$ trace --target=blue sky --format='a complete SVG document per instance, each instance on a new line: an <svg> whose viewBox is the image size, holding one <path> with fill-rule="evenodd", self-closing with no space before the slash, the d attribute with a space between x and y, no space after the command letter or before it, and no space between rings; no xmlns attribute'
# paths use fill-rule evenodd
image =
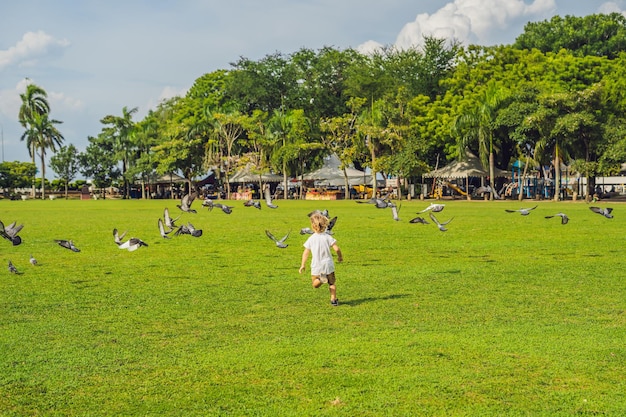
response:
<svg viewBox="0 0 626 417"><path fill-rule="evenodd" d="M97 136L102 127L100 120L106 115L121 115L123 106L139 108L134 120L140 120L163 99L184 94L199 76L220 69L226 69L241 56L255 60L276 52L290 54L304 47L314 49L330 46L342 49L352 47L366 51L381 45L409 46L419 42L423 35L452 36L463 42L487 45L512 43L527 22L544 20L556 15L582 16L601 12L626 11L626 0L605 1L592 0L377 0L234 0L229 2L209 0L110 0L106 2L91 0L21 0L0 5L0 127L3 161L30 160L25 144L19 140L24 130L17 121L20 99L28 82L33 82L48 91L52 117L64 122L59 127L67 144L71 143L83 152L89 136Z"/></svg>

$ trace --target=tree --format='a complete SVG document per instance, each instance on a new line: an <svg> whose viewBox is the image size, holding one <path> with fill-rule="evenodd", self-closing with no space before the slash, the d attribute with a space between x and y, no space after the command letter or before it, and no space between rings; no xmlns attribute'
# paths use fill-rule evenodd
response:
<svg viewBox="0 0 626 417"><path fill-rule="evenodd" d="M52 169L63 182L65 190L65 198L68 199L68 188L69 182L75 178L79 170L78 151L74 145L70 144L71 145L61 147L57 153L50 158L50 165Z"/></svg>
<svg viewBox="0 0 626 417"><path fill-rule="evenodd" d="M492 198L495 189L494 180L495 165L494 150L494 124L497 116L497 112L506 98L508 93L495 83L490 83L478 98L476 103L467 109L464 113L457 117L452 127L457 137L460 156L464 157L462 150L474 143L478 144L478 152L483 165L488 165L489 169L489 181L492 192Z"/></svg>
<svg viewBox="0 0 626 417"><path fill-rule="evenodd" d="M63 123L54 119L50 119L48 113L40 114L35 114L30 122L29 127L26 132L22 135L22 140L26 137L28 138L27 142L32 144L32 149L39 152L41 164L41 198L45 199L45 159L47 150L56 151L57 147L61 145L64 139L62 134L58 130L55 125Z"/></svg>
<svg viewBox="0 0 626 417"><path fill-rule="evenodd" d="M121 172L124 184L124 198L130 198L129 178L127 176L127 171L130 163L130 159L133 149L133 137L135 124L132 120L133 115L138 111L138 107L128 109L125 105L122 110L122 116L106 115L100 122L106 126L102 129L102 133L110 137L114 146L113 149L118 160L122 162L122 170Z"/></svg>
<svg viewBox="0 0 626 417"><path fill-rule="evenodd" d="M4 194L7 190L11 194L12 189L25 187L32 183L32 179L36 173L36 165L33 163L16 161L12 162L0 162L0 187Z"/></svg>
<svg viewBox="0 0 626 417"><path fill-rule="evenodd" d="M32 133L22 135L21 140L27 139L27 147L33 163L35 163L35 142L34 125L36 116L42 116L49 113L50 109L47 99L47 92L42 88L32 83L27 85L25 93L19 94L22 102L19 112L18 117L20 124L28 131ZM32 196L35 197L35 184L33 175L32 182Z"/></svg>
<svg viewBox="0 0 626 417"><path fill-rule="evenodd" d="M116 166L118 162L109 146L107 146L107 142L97 138L89 137L89 144L84 152L79 154L78 158L80 165L80 171L86 177L92 179L94 185L100 189L103 197L105 197L105 187L110 186L113 180L121 174Z"/></svg>

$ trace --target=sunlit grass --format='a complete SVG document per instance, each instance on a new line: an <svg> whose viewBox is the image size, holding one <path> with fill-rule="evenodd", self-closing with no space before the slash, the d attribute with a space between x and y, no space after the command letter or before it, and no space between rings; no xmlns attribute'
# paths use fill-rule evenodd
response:
<svg viewBox="0 0 626 417"><path fill-rule="evenodd" d="M201 238L182 236L166 240L158 236L157 221L166 206L176 215L175 201L0 201L0 221L24 223L21 247L0 241L0 263L13 262L22 273L14 276L4 267L0 284L0 415L257 415L280 416L325 415L563 415L584 414L621 415L626 408L625 290L623 253L626 219L623 203L603 202L598 205L614 207L614 220L592 213L584 202L446 201L446 209L436 215L441 221L454 217L444 234L434 226L407 223L428 201L402 201L401 222L393 222L390 211L348 201L278 201L279 210L246 208L238 201L231 216L197 207L198 214L184 214L178 222L189 221L205 232ZM304 237L297 232L308 224L307 212L325 208L340 218L334 230L346 261L337 268L339 307L330 307L327 287L312 289L308 274L297 274ZM117 249L111 232L114 227L150 244L133 253ZM264 235L265 228L280 236L290 231L289 247L281 251ZM82 252L75 254L56 245L53 239L73 239ZM572 220L566 225L543 216L565 211ZM503 210L540 205L527 217ZM41 262L38 268L27 263L31 253Z"/></svg>

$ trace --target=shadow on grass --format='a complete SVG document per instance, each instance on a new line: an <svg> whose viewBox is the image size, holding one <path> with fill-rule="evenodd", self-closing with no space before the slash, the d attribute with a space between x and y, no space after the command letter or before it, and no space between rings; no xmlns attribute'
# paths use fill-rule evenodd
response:
<svg viewBox="0 0 626 417"><path fill-rule="evenodd" d="M387 300L391 300L405 298L411 296L411 294L391 294L391 295L376 297L369 297L360 299L350 300L340 300L340 305L356 306L361 305L359 304Z"/></svg>

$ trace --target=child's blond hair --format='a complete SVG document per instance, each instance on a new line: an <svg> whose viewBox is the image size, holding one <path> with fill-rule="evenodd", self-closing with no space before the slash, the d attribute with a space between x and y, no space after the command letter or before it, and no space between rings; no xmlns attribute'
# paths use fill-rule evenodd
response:
<svg viewBox="0 0 626 417"><path fill-rule="evenodd" d="M323 233L326 229L329 221L328 218L320 213L313 213L310 217L311 224L311 228L317 233Z"/></svg>

